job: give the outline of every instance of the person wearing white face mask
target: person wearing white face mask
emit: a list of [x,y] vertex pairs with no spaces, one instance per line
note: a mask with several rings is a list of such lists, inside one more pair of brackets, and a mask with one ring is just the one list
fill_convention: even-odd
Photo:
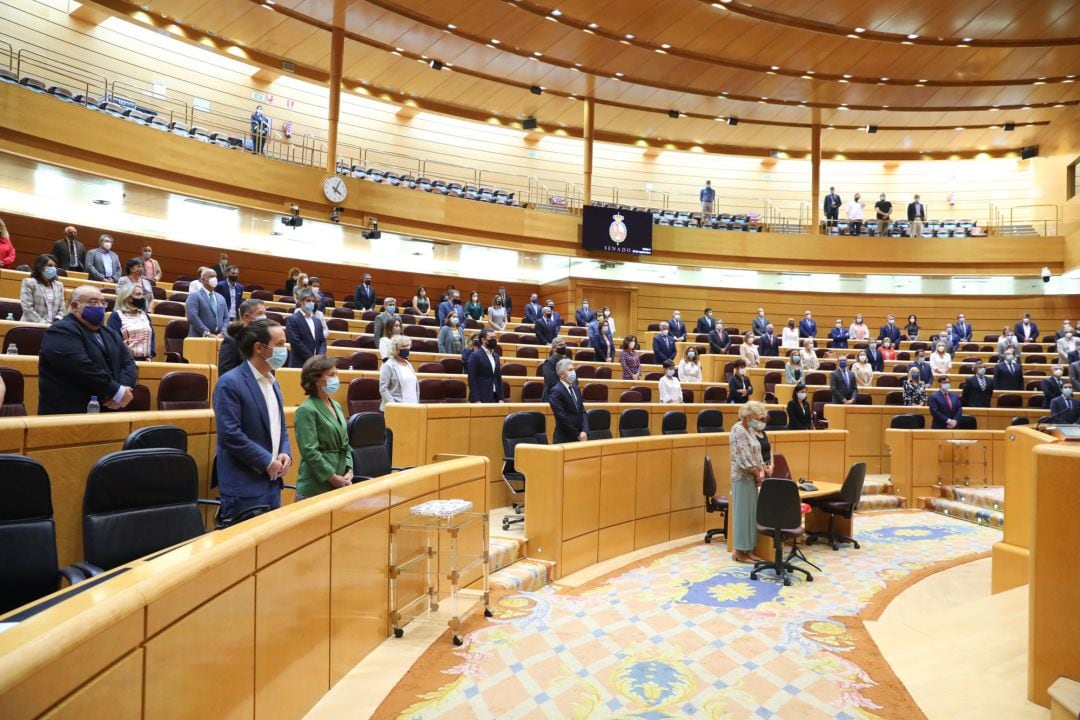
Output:
[[729,381],[729,402],[740,404],[748,402],[753,391],[751,381],[747,371],[746,362],[741,359],[735,362],[733,373]]
[[1074,392],[1071,386],[1067,385],[1063,387],[1061,395],[1053,400],[1050,407],[1052,422],[1060,424],[1075,424],[1080,422],[1080,401],[1074,400]]
[[300,377],[300,385],[308,397],[295,411],[295,432],[300,455],[295,500],[301,500],[352,484],[353,476],[353,461],[345,414],[334,396],[341,387],[335,362],[324,355],[316,355],[305,361]]
[[804,384],[798,383],[793,390],[792,398],[787,404],[788,430],[812,430],[812,413],[807,397],[807,390]]
[[1016,391],[1023,390],[1024,383],[1023,374],[1023,369],[1012,350],[1007,350],[1003,358],[995,367],[993,375],[995,388],[1000,391]]
[[685,323],[681,319],[681,313],[678,311],[674,311],[672,319],[669,323],[669,331],[673,339],[677,342],[685,342],[687,331]]
[[782,340],[781,347],[785,349],[797,349],[799,346],[799,333],[794,318],[788,318],[787,325],[782,330],[781,336]]
[[853,365],[852,370],[855,376],[856,382],[859,387],[867,387],[872,385],[874,370],[869,360],[865,351],[859,351],[856,361]]
[[912,367],[909,371],[902,388],[903,396],[903,404],[906,406],[920,406],[926,404],[927,392],[927,385],[923,380],[919,368]]
[[[731,486],[730,527],[734,551],[732,559],[743,564],[761,560],[752,553],[757,541],[756,511],[758,496],[757,486],[761,484],[771,470],[771,449],[764,431],[767,415],[766,408],[762,403],[755,401],[744,404],[739,410],[739,421],[731,429],[729,443],[731,466]],[[766,458],[765,448],[769,448],[770,458]]]
[[959,397],[954,393],[950,392],[951,385],[948,377],[940,377],[939,382],[940,390],[932,394],[929,399],[929,410],[932,417],[931,429],[955,429],[959,423],[959,419],[962,415],[962,404]]
[[676,347],[674,339],[670,336],[669,327],[669,323],[665,321],[660,323],[660,332],[653,339],[653,345],[654,363],[662,364],[666,360],[674,361],[676,354]]
[[315,315],[315,298],[314,293],[309,286],[300,291],[297,310],[287,318],[285,323],[287,338],[290,348],[289,368],[302,368],[308,359],[314,356],[325,354],[327,344],[322,324]]
[[86,258],[86,269],[91,280],[110,282],[115,282],[121,275],[121,268],[118,255],[112,251],[113,239],[108,234],[102,234],[99,239],[99,247],[88,251]]
[[948,374],[951,368],[952,358],[950,354],[946,352],[946,346],[943,342],[939,342],[935,347],[934,351],[931,355],[929,361],[932,374],[936,377]]
[[678,369],[678,377],[683,382],[689,382],[698,383],[702,382],[702,372],[700,362],[700,352],[697,347],[692,346],[687,349],[683,359],[679,364]]
[[22,280],[20,290],[20,303],[22,310],[21,321],[49,324],[63,317],[65,309],[64,294],[64,287],[57,278],[57,262],[51,255],[41,254],[35,260],[30,277]]
[[280,507],[283,479],[293,462],[281,391],[273,372],[284,366],[288,356],[285,329],[273,320],[260,320],[239,331],[237,345],[244,362],[220,377],[215,387],[212,400],[217,429],[217,473],[221,499],[220,516],[227,526],[259,512]]
[[586,327],[590,323],[596,320],[597,318],[595,311],[591,310],[589,299],[584,298],[581,307],[575,311],[575,321],[579,327]]
[[201,274],[199,287],[190,292],[186,301],[186,315],[189,325],[188,337],[222,337],[226,326],[225,315],[226,311],[224,299],[215,292],[217,281],[216,275],[213,269],[203,269]]
[[664,374],[660,379],[658,383],[659,389],[659,403],[679,403],[683,402],[681,384],[678,377],[676,377],[676,370],[673,361],[667,359],[663,364]]
[[1067,386],[1067,381],[1064,377],[1064,370],[1061,364],[1053,363],[1051,370],[1051,376],[1045,379],[1041,383],[1041,389],[1043,397],[1042,407],[1049,410],[1052,401],[1061,395],[1063,387]]
[[793,350],[789,354],[784,370],[784,384],[797,384],[805,382],[805,370],[802,366],[802,354],[797,350]]
[[1075,353],[1080,345],[1077,340],[1074,329],[1071,326],[1066,329],[1061,338],[1057,340],[1056,346],[1059,357],[1060,363],[1068,364],[1070,354]]
[[814,348],[815,342],[813,338],[808,338],[803,340],[802,347],[800,351],[801,363],[803,369],[808,372],[817,370],[820,364]]
[[758,367],[760,363],[760,356],[755,343],[754,333],[748,332],[744,337],[743,343],[739,345],[739,354],[740,358],[746,367]]
[[443,327],[440,329],[438,337],[438,352],[445,354],[451,354],[460,356],[465,346],[465,340],[460,317],[456,309],[446,316]]
[[850,340],[855,341],[860,341],[869,339],[870,333],[869,327],[865,324],[862,314],[857,314],[854,321],[848,328]]
[[963,382],[961,399],[964,407],[990,407],[994,388],[993,384],[986,376],[986,370],[981,359],[976,359],[973,366],[974,371],[971,376]]

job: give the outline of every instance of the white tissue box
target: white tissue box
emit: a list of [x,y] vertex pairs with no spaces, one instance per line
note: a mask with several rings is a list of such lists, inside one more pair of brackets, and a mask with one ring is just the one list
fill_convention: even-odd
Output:
[[433,500],[412,507],[409,512],[413,515],[428,517],[436,517],[446,519],[452,518],[463,513],[470,512],[473,508],[473,502],[459,499],[451,499],[449,500]]

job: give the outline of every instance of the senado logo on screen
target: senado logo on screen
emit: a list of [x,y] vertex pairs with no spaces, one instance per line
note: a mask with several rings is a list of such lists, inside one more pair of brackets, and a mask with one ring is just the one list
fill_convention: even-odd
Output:
[[609,238],[618,246],[627,239],[628,231],[624,222],[625,217],[617,212],[613,217],[613,221],[609,227]]

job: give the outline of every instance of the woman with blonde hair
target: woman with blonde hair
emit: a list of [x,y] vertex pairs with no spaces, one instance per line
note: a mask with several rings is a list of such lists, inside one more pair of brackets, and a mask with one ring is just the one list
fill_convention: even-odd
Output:
[[739,411],[739,422],[735,424],[730,433],[731,485],[731,526],[734,551],[732,558],[737,562],[748,563],[761,561],[753,553],[757,540],[756,512],[759,486],[771,470],[770,462],[764,458],[763,448],[767,447],[768,439],[764,434],[767,412],[764,403],[752,401],[743,405]]
[[387,405],[393,403],[419,403],[418,379],[412,366],[408,359],[411,349],[411,339],[404,335],[396,335],[391,340],[390,347],[391,355],[381,368],[379,387],[382,402],[380,406],[380,411],[384,411]]
[[754,342],[754,334],[748,331],[744,336],[744,341],[739,347],[739,356],[744,361],[746,366],[753,368],[758,367],[760,360],[760,354]]
[[136,361],[152,361],[155,354],[154,345],[154,331],[148,313],[148,300],[144,287],[140,284],[128,284],[117,287],[114,309],[108,321],[108,327],[118,333]]
[[0,268],[9,268],[13,267],[15,262],[16,252],[5,224],[0,218]]

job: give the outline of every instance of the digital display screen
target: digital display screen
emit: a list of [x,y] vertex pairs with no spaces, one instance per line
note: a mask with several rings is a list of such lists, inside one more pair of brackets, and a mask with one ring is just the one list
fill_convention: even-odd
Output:
[[582,245],[584,249],[620,254],[645,255],[652,255],[652,240],[653,218],[650,212],[627,210],[589,205],[583,207],[582,222]]

